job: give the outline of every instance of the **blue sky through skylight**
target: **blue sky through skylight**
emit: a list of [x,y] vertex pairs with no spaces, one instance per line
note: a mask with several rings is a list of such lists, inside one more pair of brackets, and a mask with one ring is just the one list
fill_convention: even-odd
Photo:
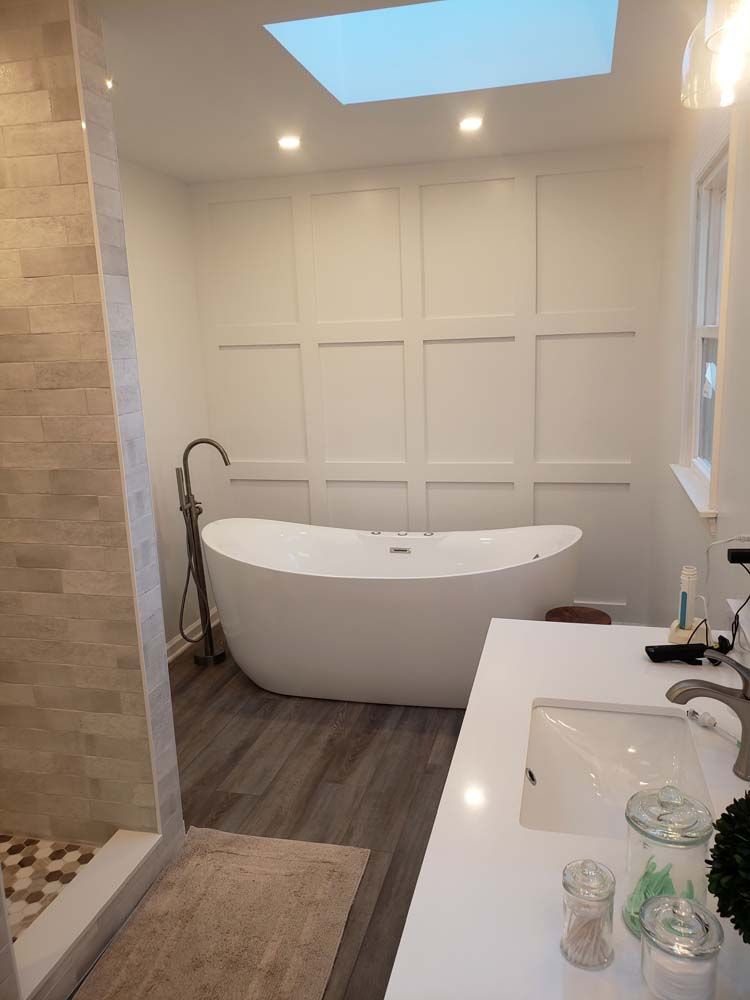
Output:
[[500,87],[610,73],[619,0],[435,0],[431,2],[270,24],[264,27],[328,90],[343,104],[349,104]]

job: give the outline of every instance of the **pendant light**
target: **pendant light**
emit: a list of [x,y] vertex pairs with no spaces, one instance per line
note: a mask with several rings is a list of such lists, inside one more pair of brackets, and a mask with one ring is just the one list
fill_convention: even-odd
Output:
[[688,109],[698,110],[719,108],[750,100],[750,49],[746,51],[740,42],[742,36],[736,32],[736,21],[733,29],[722,34],[718,51],[711,51],[706,42],[706,22],[704,18],[696,27],[689,38],[683,59],[682,74],[681,103]]
[[708,0],[705,22],[705,38],[708,48],[714,52],[720,52],[726,43],[750,53],[750,0]]

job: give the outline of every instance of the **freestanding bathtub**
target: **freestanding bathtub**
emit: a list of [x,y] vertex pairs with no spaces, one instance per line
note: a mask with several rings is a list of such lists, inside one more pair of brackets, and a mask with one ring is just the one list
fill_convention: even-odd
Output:
[[[493,617],[541,619],[549,608],[572,603],[580,529],[566,525],[427,534],[360,531],[254,519],[223,519],[206,525],[201,531],[211,579],[226,640],[238,665],[257,684],[276,693],[325,699],[458,708],[466,706],[489,623]],[[523,670],[523,664],[515,663],[508,670]]]

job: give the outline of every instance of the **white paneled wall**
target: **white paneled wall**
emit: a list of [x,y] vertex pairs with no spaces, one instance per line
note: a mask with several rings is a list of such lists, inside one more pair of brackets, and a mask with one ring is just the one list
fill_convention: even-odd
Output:
[[640,298],[640,261],[643,233],[642,205],[644,198],[642,170],[637,166],[619,169],[574,171],[537,176],[537,257],[538,269],[537,304],[539,313],[578,312],[631,308]]
[[516,342],[514,338],[493,338],[487,337],[429,341],[424,342],[425,432],[427,461],[431,463],[450,462],[471,462],[491,464],[513,462],[515,453],[514,426],[519,403],[514,378],[517,362]]
[[542,462],[628,462],[632,459],[634,420],[630,419],[633,397],[637,392],[635,360],[637,347],[635,333],[583,334],[539,336],[536,342],[536,459]]
[[228,512],[367,529],[456,530],[557,522],[577,523],[585,530],[578,598],[611,608],[620,620],[646,618],[648,547],[632,541],[648,534],[650,516],[649,467],[652,458],[648,410],[655,382],[650,369],[661,235],[661,149],[654,147],[623,148],[197,186],[194,190],[202,335],[209,382],[210,431],[228,447],[231,457]]
[[[518,278],[517,260],[511,235],[518,226],[514,178],[421,186],[422,258],[424,316],[429,317],[512,315],[516,309]],[[477,254],[477,246],[483,247],[482,255]]]
[[404,342],[350,343],[323,343],[319,345],[318,355],[324,422],[324,457],[327,462],[356,463],[406,462],[405,386],[404,373]]
[[214,359],[211,384],[213,429],[218,438],[232,455],[256,462],[305,462],[307,455],[306,434],[302,384],[302,357],[299,345],[257,344],[243,347],[220,346]]
[[315,287],[315,317],[320,322],[349,323],[373,321],[398,320],[402,318],[402,267],[400,241],[400,225],[401,221],[399,188],[316,194],[311,197],[312,233],[312,263]]

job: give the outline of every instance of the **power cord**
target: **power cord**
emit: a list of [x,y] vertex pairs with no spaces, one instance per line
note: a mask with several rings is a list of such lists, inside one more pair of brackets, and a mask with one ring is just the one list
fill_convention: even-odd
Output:
[[[712,550],[716,547],[735,542],[750,543],[750,534],[740,534],[733,536],[713,541],[706,548],[705,562],[706,566],[706,591],[709,595],[708,599],[703,597],[705,617],[709,618],[708,607],[710,599],[709,583],[710,579],[711,563],[710,557]],[[739,618],[741,612],[750,601],[750,594],[737,611],[732,621],[731,630],[732,640],[728,651],[734,648],[740,631]],[[739,644],[741,649],[750,651],[743,643],[740,637]],[[750,570],[744,564],[740,565],[750,574]],[[702,622],[696,628],[701,628]]]
[[693,630],[687,642],[688,644],[692,643],[694,637],[701,627],[705,625],[705,643],[707,646],[711,646],[711,641],[709,631],[708,621],[706,617],[704,617]]
[[[739,607],[734,615],[730,629],[731,640],[729,648],[729,652],[733,650],[740,631],[740,619],[741,613],[750,601],[750,593],[743,603]],[[746,572],[750,576],[750,569],[743,563],[739,563]],[[740,647],[743,648],[741,642]]]
[[[750,602],[750,593],[745,600],[737,609],[733,617],[730,629],[731,640],[721,639],[726,647],[721,651],[728,653],[734,650],[741,632],[740,618],[742,612]],[[703,601],[704,613],[704,618],[695,626],[687,641],[689,645],[701,628],[705,626],[705,642],[707,646],[712,646],[708,622],[708,603],[704,595],[697,595]],[[707,550],[707,570],[708,568],[708,552],[713,545],[724,544],[734,540],[750,541],[750,536],[743,535],[713,543]],[[750,568],[744,563],[739,564],[750,576]],[[740,648],[747,651],[747,647],[743,644],[740,637]]]

